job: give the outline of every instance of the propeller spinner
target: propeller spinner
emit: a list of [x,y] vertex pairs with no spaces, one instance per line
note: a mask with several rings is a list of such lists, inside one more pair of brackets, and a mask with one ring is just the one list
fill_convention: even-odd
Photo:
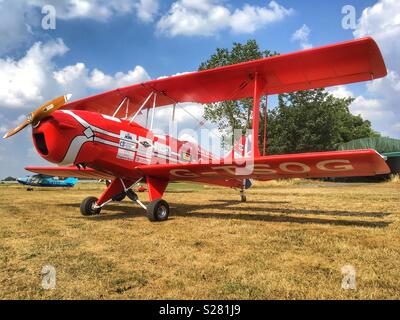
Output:
[[3,137],[5,139],[10,137],[14,135],[23,129],[30,124],[35,126],[43,119],[62,107],[65,103],[69,101],[71,94],[66,94],[68,95],[61,96],[50,101],[44,104],[30,114],[27,118],[22,124],[6,133]]

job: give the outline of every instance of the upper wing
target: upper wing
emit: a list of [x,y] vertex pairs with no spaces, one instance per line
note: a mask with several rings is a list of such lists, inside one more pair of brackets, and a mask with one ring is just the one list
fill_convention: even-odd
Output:
[[268,180],[290,178],[311,178],[334,177],[367,176],[390,173],[390,170],[385,161],[375,150],[356,150],[352,151],[346,151],[324,152],[261,157],[253,159],[238,159],[234,164],[203,164],[199,163],[154,165],[137,166],[136,169],[142,171],[144,175],[148,175],[165,179],[172,181],[195,181],[200,179],[205,183],[214,179],[244,179],[251,178],[261,180]]
[[[206,103],[229,100],[235,100],[254,96],[252,82],[256,71],[263,85],[262,94],[276,94],[351,83],[375,79],[385,76],[387,72],[380,50],[372,37],[337,44],[242,63],[213,69],[154,80],[110,91],[66,104],[63,109],[87,110],[111,115],[125,97],[129,97],[129,114],[134,114],[151,92],[157,92],[156,107],[172,104],[178,102],[191,102]],[[116,116],[123,117],[126,111],[125,107],[120,109]],[[149,108],[154,104],[151,98],[145,107]]]
[[72,177],[86,179],[114,179],[115,177],[109,174],[103,172],[88,168],[83,169],[79,169],[76,167],[26,167],[25,169],[31,172],[52,176],[64,177],[65,178]]

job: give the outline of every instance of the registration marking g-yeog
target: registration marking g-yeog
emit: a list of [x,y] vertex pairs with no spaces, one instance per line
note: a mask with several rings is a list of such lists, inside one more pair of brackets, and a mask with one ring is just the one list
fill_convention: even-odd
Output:
[[[241,167],[233,165],[225,165],[208,168],[209,171],[200,172],[184,168],[170,170],[170,175],[181,178],[195,178],[197,177],[214,175],[214,173],[223,174],[231,176],[234,175],[239,176],[254,175],[263,176],[274,175],[282,173],[289,174],[305,174],[311,172],[311,166],[300,162],[282,162],[282,163],[272,166],[268,164],[260,164],[248,165],[244,167]],[[317,162],[314,167],[322,172],[342,172],[353,171],[354,167],[349,160],[344,160],[338,159],[336,160],[328,160]]]

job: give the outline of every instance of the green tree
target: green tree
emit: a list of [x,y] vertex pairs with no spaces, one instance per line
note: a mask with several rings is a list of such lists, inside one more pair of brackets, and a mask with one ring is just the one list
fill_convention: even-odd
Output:
[[[361,116],[355,116],[350,113],[349,106],[353,102],[352,98],[339,99],[330,94],[323,88],[278,95],[278,107],[269,106],[267,121],[267,154],[277,154],[335,150],[339,144],[360,138],[379,136],[379,134],[373,131],[370,122],[362,119]],[[204,118],[218,125],[219,129],[228,134],[232,133],[233,129],[240,129],[244,130],[252,126],[251,115],[253,104],[253,99],[249,98],[236,101],[228,101],[206,105],[205,109]],[[206,61],[200,64],[199,71],[277,55],[277,53],[268,50],[262,51],[255,40],[249,40],[246,44],[234,43],[231,51],[225,48],[218,48],[214,54]],[[260,120],[259,141],[260,151],[263,146],[263,112],[265,104],[265,96],[260,103],[261,113]]]
[[7,177],[2,181],[8,181],[6,182],[12,181],[16,181],[16,178],[9,176]]
[[[252,97],[247,99],[226,101],[206,105],[203,118],[217,124],[220,130],[228,134],[232,133],[234,129],[242,129],[244,132],[246,128],[251,128],[251,114],[253,101]],[[247,61],[260,59],[264,57],[274,56],[278,53],[267,50],[262,51],[255,40],[249,40],[246,44],[234,43],[231,51],[225,48],[218,48],[214,54],[206,61],[200,64],[198,71],[229,65],[235,64]]]
[[278,107],[268,112],[267,128],[267,154],[275,154],[292,153],[336,150],[339,144],[361,138],[379,136],[379,134],[372,130],[370,122],[350,113],[349,108],[354,99],[352,98],[337,98],[330,94],[324,89],[316,89],[314,90],[302,91],[286,94],[279,95],[278,100]]

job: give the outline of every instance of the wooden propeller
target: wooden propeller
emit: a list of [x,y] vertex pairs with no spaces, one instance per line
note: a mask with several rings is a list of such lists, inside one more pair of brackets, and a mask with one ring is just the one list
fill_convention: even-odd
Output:
[[6,133],[3,137],[5,139],[10,137],[14,135],[23,129],[30,124],[36,125],[43,119],[48,116],[55,111],[62,107],[70,98],[72,94],[66,94],[68,95],[61,96],[50,101],[44,104],[34,111],[28,115],[27,119],[21,124],[15,128]]

